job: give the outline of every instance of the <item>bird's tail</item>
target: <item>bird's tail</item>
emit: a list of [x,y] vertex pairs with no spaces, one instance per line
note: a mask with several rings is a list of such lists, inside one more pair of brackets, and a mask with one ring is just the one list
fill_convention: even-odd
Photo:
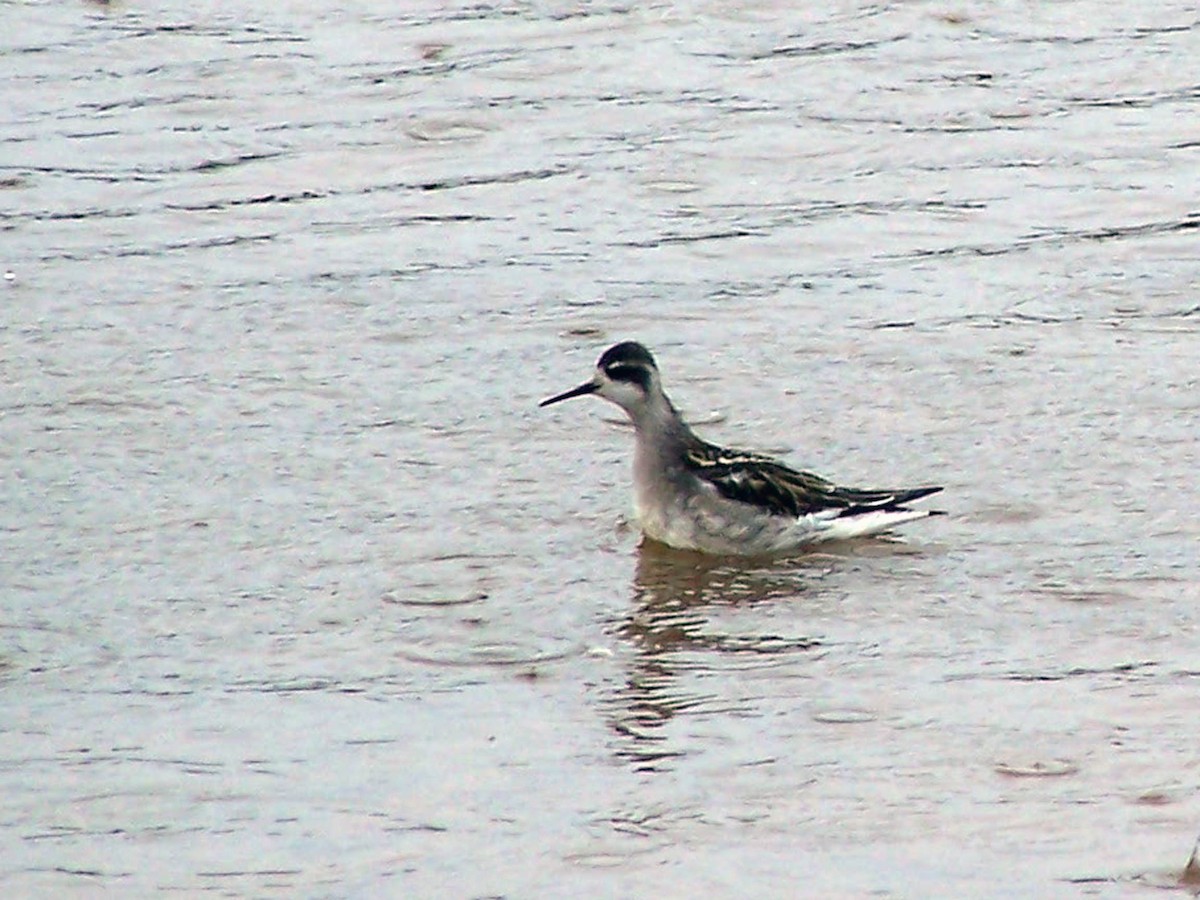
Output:
[[877,535],[899,525],[938,514],[929,510],[889,509],[863,511],[848,515],[842,515],[829,521],[820,534],[822,540],[839,540]]

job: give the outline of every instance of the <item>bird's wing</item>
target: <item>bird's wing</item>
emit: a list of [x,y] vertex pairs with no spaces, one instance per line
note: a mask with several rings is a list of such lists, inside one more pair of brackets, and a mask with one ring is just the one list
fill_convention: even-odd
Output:
[[845,515],[871,510],[897,509],[902,504],[942,490],[934,486],[896,490],[866,490],[840,487],[816,474],[796,470],[767,455],[717,447],[706,443],[698,444],[687,450],[688,463],[698,477],[711,484],[726,498],[765,508],[774,513],[795,517],[822,512]]

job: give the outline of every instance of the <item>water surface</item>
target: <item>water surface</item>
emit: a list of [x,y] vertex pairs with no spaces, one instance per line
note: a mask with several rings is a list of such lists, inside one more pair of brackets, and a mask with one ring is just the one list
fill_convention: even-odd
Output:
[[[1177,888],[1200,825],[1198,782],[1197,337],[1200,20],[1191,4],[839,4],[797,12],[790,3],[570,3],[271,5],[0,4],[7,89],[0,113],[2,551],[0,555],[0,887],[6,896],[836,896],[1123,897]],[[768,449],[848,483],[944,483],[946,516],[908,527],[906,544],[866,542],[773,564],[710,560],[639,544],[628,523],[630,435],[594,400],[538,411],[536,400],[581,381],[605,345],[634,337],[655,349],[675,399],[711,440]]]

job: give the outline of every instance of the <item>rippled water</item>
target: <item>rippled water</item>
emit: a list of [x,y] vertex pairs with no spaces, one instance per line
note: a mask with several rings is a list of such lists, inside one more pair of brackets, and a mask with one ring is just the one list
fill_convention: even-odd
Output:
[[[0,457],[3,461],[0,572],[0,891],[9,897],[167,894],[238,896],[1123,896],[1197,890],[1183,866],[1200,829],[1198,432],[1200,19],[1192,3],[945,4],[621,3],[548,2],[315,5],[0,3],[6,87],[0,109]],[[654,347],[675,398],[711,440],[765,448],[846,482],[944,482],[947,516],[908,527],[906,544],[867,542],[774,564],[706,560],[639,543],[627,522],[629,435],[594,401],[538,410],[535,401],[581,380],[606,344],[631,337]]]

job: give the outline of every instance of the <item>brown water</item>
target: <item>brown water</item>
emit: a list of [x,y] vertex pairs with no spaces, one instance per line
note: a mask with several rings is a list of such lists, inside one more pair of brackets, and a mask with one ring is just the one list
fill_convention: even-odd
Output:
[[[1200,453],[1200,241],[1200,18],[1193,3],[879,4],[543,2],[384,4],[0,4],[0,269],[0,472],[0,892],[5,896],[400,897],[1121,897],[1175,892],[1200,826]],[[674,395],[711,440],[765,448],[849,483],[945,483],[944,517],[908,527],[908,544],[864,543],[776,565],[708,561],[645,546],[627,526],[629,436],[592,400],[539,411],[535,401],[582,380],[605,345],[631,337],[654,347]]]

